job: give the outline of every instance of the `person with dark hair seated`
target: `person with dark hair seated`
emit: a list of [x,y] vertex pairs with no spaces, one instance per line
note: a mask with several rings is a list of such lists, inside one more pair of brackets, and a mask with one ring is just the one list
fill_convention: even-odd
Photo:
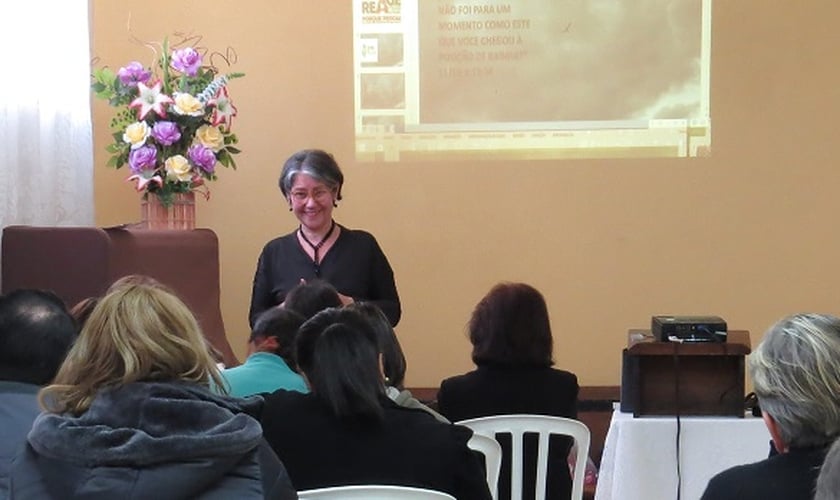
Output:
[[367,302],[356,302],[345,307],[358,311],[366,317],[371,324],[376,334],[380,349],[386,394],[389,398],[399,405],[409,408],[420,409],[430,414],[438,420],[445,423],[449,423],[448,419],[417,399],[409,391],[404,388],[404,380],[407,367],[406,359],[394,330],[391,326],[383,312],[374,304]]
[[[263,441],[261,426],[251,415],[258,413],[262,398],[236,399],[211,393],[208,384],[222,382],[196,320],[185,304],[163,286],[133,283],[112,288],[95,307],[53,381],[40,392],[39,400],[45,411],[37,417],[27,438],[27,446],[14,460],[9,474],[10,499],[137,498],[229,499],[296,498],[282,465]],[[274,465],[262,462],[273,457]],[[262,477],[271,468],[271,475]]]
[[297,331],[304,321],[304,317],[294,311],[283,308],[273,308],[264,312],[258,319],[249,338],[249,354],[244,364],[223,370],[221,374],[231,395],[241,397],[262,393],[272,392],[280,388],[302,392],[309,392],[303,379],[295,370],[293,347]]
[[[531,286],[523,283],[500,283],[493,287],[474,309],[468,328],[470,340],[473,346],[472,357],[477,369],[466,374],[449,378],[442,382],[437,399],[439,411],[453,422],[471,418],[503,414],[536,414],[572,418],[577,418],[577,400],[579,388],[576,376],[570,372],[553,368],[553,340],[546,303],[541,293]],[[572,441],[564,437],[556,436],[550,441],[546,499],[568,499],[571,493],[572,479],[566,460]],[[510,491],[510,436],[499,436],[504,454],[499,484],[501,493]],[[533,436],[525,436],[525,478],[535,475],[537,443]],[[525,482],[525,498],[534,498],[534,483]]]
[[380,363],[381,353],[371,324],[357,310],[332,308],[321,312],[305,323],[299,331],[296,347],[297,362],[310,387],[310,394],[279,390],[267,396],[261,420],[266,438],[285,465],[298,491],[322,487],[358,484],[384,484],[410,486],[443,491],[463,500],[491,499],[480,459],[466,445],[472,434],[468,428],[441,423],[423,411],[400,407],[386,397]]
[[338,292],[331,284],[319,279],[315,279],[302,282],[291,289],[282,305],[283,308],[295,311],[307,320],[322,310],[333,307],[341,307],[342,303]]
[[719,473],[710,480],[702,497],[703,500],[776,500],[809,500],[813,498],[816,481],[827,450],[840,433],[840,318],[829,315],[808,313],[791,315],[779,321],[766,332],[761,342],[749,357],[749,370],[762,415],[777,453],[759,462],[736,466]]
[[0,297],[0,499],[8,496],[8,471],[13,456],[25,443],[33,422],[40,412],[37,397],[38,390],[53,379],[77,335],[76,325],[61,299],[51,292],[21,288]]
[[95,307],[99,300],[99,297],[87,297],[87,298],[80,300],[68,311],[75,321],[79,330],[83,327],[88,318]]

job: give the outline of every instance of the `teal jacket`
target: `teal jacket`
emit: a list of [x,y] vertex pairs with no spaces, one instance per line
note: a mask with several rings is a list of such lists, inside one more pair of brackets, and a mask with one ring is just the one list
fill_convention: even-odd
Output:
[[223,370],[222,375],[226,382],[229,394],[238,397],[244,397],[262,393],[269,393],[279,389],[283,389],[305,393],[309,392],[305,382],[301,375],[292,370],[282,358],[274,353],[258,352],[249,356],[243,365]]

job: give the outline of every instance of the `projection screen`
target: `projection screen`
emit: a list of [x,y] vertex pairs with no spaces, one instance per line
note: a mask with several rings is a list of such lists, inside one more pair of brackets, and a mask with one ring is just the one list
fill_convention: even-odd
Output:
[[427,160],[462,158],[500,159],[656,157],[693,157],[711,154],[710,77],[711,0],[520,0],[498,1],[462,0],[353,0],[355,131],[356,158],[361,161]]

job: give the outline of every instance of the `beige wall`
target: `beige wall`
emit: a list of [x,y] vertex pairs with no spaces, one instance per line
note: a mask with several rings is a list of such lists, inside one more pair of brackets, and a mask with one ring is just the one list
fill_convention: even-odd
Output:
[[[628,328],[648,326],[651,314],[719,314],[735,329],[750,329],[754,344],[771,321],[800,309],[839,313],[838,290],[840,243],[836,222],[838,212],[837,117],[840,110],[840,39],[835,32],[840,6],[835,0],[718,0],[713,5],[712,95],[713,147],[712,158],[563,161],[358,164],[354,161],[350,1],[148,0],[141,5],[107,0],[92,0],[92,54],[115,68],[133,59],[151,61],[148,50],[131,39],[156,40],[178,30],[201,34],[209,48],[235,47],[247,78],[233,82],[231,92],[240,115],[234,123],[244,151],[238,158],[239,171],[222,171],[209,200],[198,205],[198,225],[213,229],[220,238],[223,313],[230,341],[241,358],[244,352],[251,281],[258,252],[268,239],[297,227],[275,184],[280,165],[291,152],[304,147],[321,147],[335,153],[347,176],[344,204],[335,213],[338,222],[375,233],[394,267],[405,313],[397,330],[409,360],[409,386],[434,386],[445,376],[471,368],[464,328],[472,307],[495,281],[527,281],[542,290],[548,301],[555,334],[557,364],[577,373],[583,385],[618,385],[621,353]],[[94,108],[96,171],[96,222],[102,226],[138,220],[139,200],[121,172],[105,168],[110,108],[98,101]]]

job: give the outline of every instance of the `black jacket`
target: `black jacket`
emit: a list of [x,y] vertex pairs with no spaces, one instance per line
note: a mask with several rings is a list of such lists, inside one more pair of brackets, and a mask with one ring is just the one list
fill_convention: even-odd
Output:
[[489,500],[490,496],[480,458],[466,446],[473,433],[467,428],[440,422],[424,411],[400,407],[383,396],[384,420],[378,423],[338,420],[315,395],[279,390],[266,397],[261,421],[266,439],[283,462],[297,490],[353,484],[387,484],[428,488],[449,493],[460,500]]
[[730,468],[714,476],[709,482],[700,500],[812,500],[819,470],[827,452],[827,446],[803,449],[792,448],[788,453],[774,455],[762,461]]
[[348,229],[340,225],[341,232],[330,250],[322,256],[317,274],[312,260],[300,245],[296,231],[273,240],[266,244],[259,257],[253,284],[249,320],[252,327],[260,313],[284,301],[286,294],[303,280],[308,281],[319,278],[333,285],[339,293],[352,297],[356,300],[370,302],[378,306],[395,327],[401,317],[401,307],[392,269],[385,255],[374,236],[364,231]]
[[[438,394],[438,406],[441,413],[453,422],[471,418],[504,414],[536,414],[572,418],[577,418],[577,400],[579,388],[576,376],[572,373],[547,367],[531,368],[516,368],[483,366],[471,372],[444,380]],[[552,500],[569,499],[572,481],[566,459],[571,445],[571,438],[554,438],[550,441],[546,499]],[[534,482],[526,479],[535,475],[537,442],[534,436],[527,436],[524,442],[525,456],[523,482],[525,486],[524,498],[533,498]],[[510,438],[502,436],[498,439],[503,449],[502,469],[499,482],[500,500],[509,499],[510,479]]]

